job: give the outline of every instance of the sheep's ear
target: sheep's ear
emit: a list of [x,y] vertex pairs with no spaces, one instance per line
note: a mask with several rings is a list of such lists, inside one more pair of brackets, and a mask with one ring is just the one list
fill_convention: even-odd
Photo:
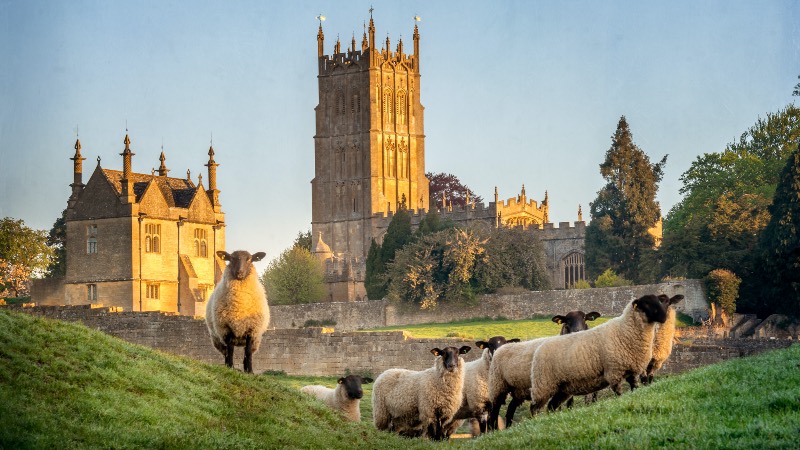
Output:
[[464,354],[468,353],[471,349],[471,347],[467,346],[462,346],[459,350],[459,354]]
[[345,378],[343,376],[341,379],[340,377],[337,381],[338,384],[343,384],[345,382]]
[[225,251],[217,251],[216,253],[218,257],[225,261],[230,261],[230,255]]
[[592,321],[596,319],[602,315],[598,312],[594,311],[585,315],[585,320],[590,321]]
[[679,302],[684,299],[684,296],[682,295],[676,295],[669,299],[669,305],[677,304]]
[[488,343],[484,341],[476,341],[475,343],[478,348],[483,349],[487,348],[488,347]]
[[254,262],[261,261],[266,255],[266,253],[264,252],[258,252],[252,255],[252,261]]
[[518,338],[512,338],[514,339],[507,340],[506,343],[511,343],[520,342],[522,341]]
[[552,318],[552,321],[559,325],[563,323],[564,322],[566,318],[565,316],[557,315]]
[[639,303],[641,299],[637,299],[632,302],[632,308],[635,310],[637,310]]
[[362,377],[362,384],[368,384],[373,382],[374,380],[372,378],[366,377]]
[[441,350],[438,348],[434,348],[430,350],[431,353],[436,356],[440,356],[441,354]]

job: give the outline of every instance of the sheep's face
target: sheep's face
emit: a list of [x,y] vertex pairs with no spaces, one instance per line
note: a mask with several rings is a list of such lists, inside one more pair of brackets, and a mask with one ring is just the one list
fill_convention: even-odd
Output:
[[632,306],[636,312],[643,314],[644,318],[647,323],[654,323],[652,322],[664,323],[667,318],[667,309],[657,296],[653,295],[646,295],[633,301]]
[[342,385],[348,398],[354,400],[361,399],[363,396],[362,384],[372,383],[373,379],[366,377],[362,377],[358,375],[350,375],[338,379],[338,384]]
[[228,262],[228,269],[235,278],[239,280],[242,280],[248,277],[254,268],[252,262],[260,261],[265,256],[265,252],[258,252],[252,255],[248,252],[243,250],[238,250],[230,254],[224,251],[218,251],[217,254],[220,258]]
[[576,332],[588,330],[587,321],[592,321],[601,316],[600,312],[592,312],[585,314],[581,311],[572,311],[564,315],[557,315],[552,318],[552,321],[558,324],[562,325],[560,335],[568,334]]
[[666,295],[662,294],[658,296],[659,300],[665,308],[669,308],[669,307],[674,305],[684,299],[684,295],[676,295],[670,298]]
[[507,343],[520,342],[520,339],[515,338],[515,339],[506,340],[504,336],[496,336],[491,338],[487,341],[478,341],[475,343],[478,348],[483,349],[488,349],[492,357],[496,350],[502,346]]
[[468,353],[472,347],[466,346],[462,346],[461,348],[451,347],[446,347],[443,349],[435,348],[431,350],[431,353],[438,357],[442,357],[442,365],[445,370],[449,372],[453,372],[458,369],[461,363],[460,355]]

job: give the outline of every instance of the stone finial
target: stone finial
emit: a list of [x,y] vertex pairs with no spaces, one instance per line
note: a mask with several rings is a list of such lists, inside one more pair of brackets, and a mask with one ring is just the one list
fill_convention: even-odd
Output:
[[159,158],[161,164],[158,170],[159,176],[166,177],[169,170],[166,166],[165,163],[165,158],[166,160],[163,150],[163,148]]
[[191,174],[190,169],[187,169],[186,175],[186,179],[187,181],[191,181]]
[[318,31],[317,39],[318,43],[318,57],[323,57],[324,55],[324,35],[321,24],[322,20],[321,19],[322,16],[320,14],[320,23]]
[[201,185],[202,185],[202,173],[200,174],[198,174],[198,186]]
[[582,216],[582,208],[580,204],[579,203],[578,214],[578,222],[583,221]]
[[340,40],[338,34],[337,36],[337,40],[334,47],[334,54],[338,54],[341,53],[341,45]]

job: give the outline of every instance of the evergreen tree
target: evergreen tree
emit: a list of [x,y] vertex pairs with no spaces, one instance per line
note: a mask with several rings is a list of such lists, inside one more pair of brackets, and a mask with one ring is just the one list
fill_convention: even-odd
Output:
[[385,265],[393,261],[396,253],[411,240],[412,236],[410,217],[406,209],[401,208],[394,215],[388,227],[381,246],[380,256],[381,262]]
[[368,298],[376,300],[384,298],[387,294],[390,280],[387,273],[387,266],[394,261],[396,252],[403,248],[412,238],[410,217],[406,209],[402,206],[394,215],[388,226],[387,231],[380,246],[373,240],[369,249],[366,263],[365,284]]
[[305,249],[311,252],[312,250],[312,240],[311,231],[307,230],[306,232],[299,232],[293,244],[294,247],[300,247]]
[[367,297],[371,300],[375,300],[382,299],[386,294],[384,277],[386,269],[381,260],[380,255],[381,247],[376,243],[375,239],[372,238],[366,261],[365,286]]
[[772,204],[769,208],[771,219],[761,235],[759,243],[761,263],[757,265],[761,280],[765,281],[765,286],[757,290],[765,303],[760,313],[778,312],[800,318],[800,145],[790,156],[781,174]]
[[654,282],[655,240],[647,231],[660,219],[660,208],[655,198],[666,160],[666,155],[658,164],[651,164],[646,154],[634,143],[626,119],[622,115],[605,160],[600,166],[601,174],[607,183],[598,193],[597,199],[590,204],[592,221],[587,229],[586,246],[586,262],[588,275],[593,278],[610,268],[625,278],[641,283]]
[[66,210],[63,210],[61,216],[55,222],[48,235],[46,243],[53,251],[53,257],[47,268],[46,277],[64,277],[66,273],[66,227],[65,220]]

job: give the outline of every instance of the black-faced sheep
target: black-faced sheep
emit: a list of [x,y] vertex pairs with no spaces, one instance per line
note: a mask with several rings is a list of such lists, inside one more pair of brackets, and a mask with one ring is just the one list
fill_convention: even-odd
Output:
[[[546,337],[517,343],[510,343],[497,350],[492,359],[489,372],[489,396],[492,406],[488,421],[489,429],[499,429],[499,416],[500,410],[509,394],[512,396],[507,409],[505,425],[511,427],[516,409],[526,400],[530,400],[530,366],[534,353],[540,344],[550,338]],[[562,325],[561,333],[570,332],[575,332],[587,329],[586,320],[594,320],[601,315],[595,312],[585,314],[580,311],[572,311],[563,316],[559,315],[553,317],[553,321]]]
[[506,340],[504,336],[496,336],[484,341],[476,341],[476,346],[483,350],[481,357],[465,364],[464,373],[463,401],[461,407],[453,418],[448,435],[454,431],[467,419],[471,420],[472,435],[476,436],[486,432],[488,416],[491,409],[491,403],[489,395],[488,382],[490,364],[496,350],[507,343],[521,342],[517,339]]
[[259,252],[252,255],[246,251],[240,250],[229,254],[224,251],[218,251],[217,255],[228,263],[219,282],[208,300],[206,310],[206,322],[214,347],[224,355],[226,367],[233,367],[234,346],[244,346],[244,372],[252,373],[252,355],[258,351],[262,337],[269,324],[270,314],[265,292],[252,263],[263,258],[265,253]]
[[609,386],[613,386],[616,394],[620,394],[621,381],[627,380],[633,386],[641,373],[645,370],[652,356],[653,337],[656,323],[663,323],[667,316],[666,309],[655,295],[646,295],[629,303],[625,308],[622,315],[587,331],[548,338],[540,344],[534,354],[530,368],[531,384],[531,414],[535,414],[547,406],[551,409],[555,409],[566,400],[575,395],[587,395]]
[[663,364],[669,357],[672,351],[675,333],[676,317],[676,310],[675,305],[683,299],[684,295],[676,295],[671,298],[662,294],[658,298],[667,310],[667,316],[666,320],[663,324],[659,324],[656,328],[653,345],[653,352],[652,357],[647,367],[646,372],[642,375],[641,379],[643,383],[648,384],[652,382],[655,371],[659,370]]
[[375,379],[372,396],[373,408],[373,420],[377,429],[393,431],[408,436],[424,435],[433,440],[442,440],[448,437],[446,427],[461,406],[464,377],[464,359],[459,355],[466,354],[470,349],[469,345],[460,347],[433,348],[430,352],[437,357],[432,368],[421,371],[414,371],[403,369],[390,369],[385,371]]
[[329,407],[341,413],[347,420],[355,422],[361,421],[360,408],[360,400],[363,396],[362,384],[372,383],[373,379],[356,375],[349,375],[338,379],[336,388],[330,388],[320,385],[310,385],[302,387],[301,391],[316,397],[323,402]]

